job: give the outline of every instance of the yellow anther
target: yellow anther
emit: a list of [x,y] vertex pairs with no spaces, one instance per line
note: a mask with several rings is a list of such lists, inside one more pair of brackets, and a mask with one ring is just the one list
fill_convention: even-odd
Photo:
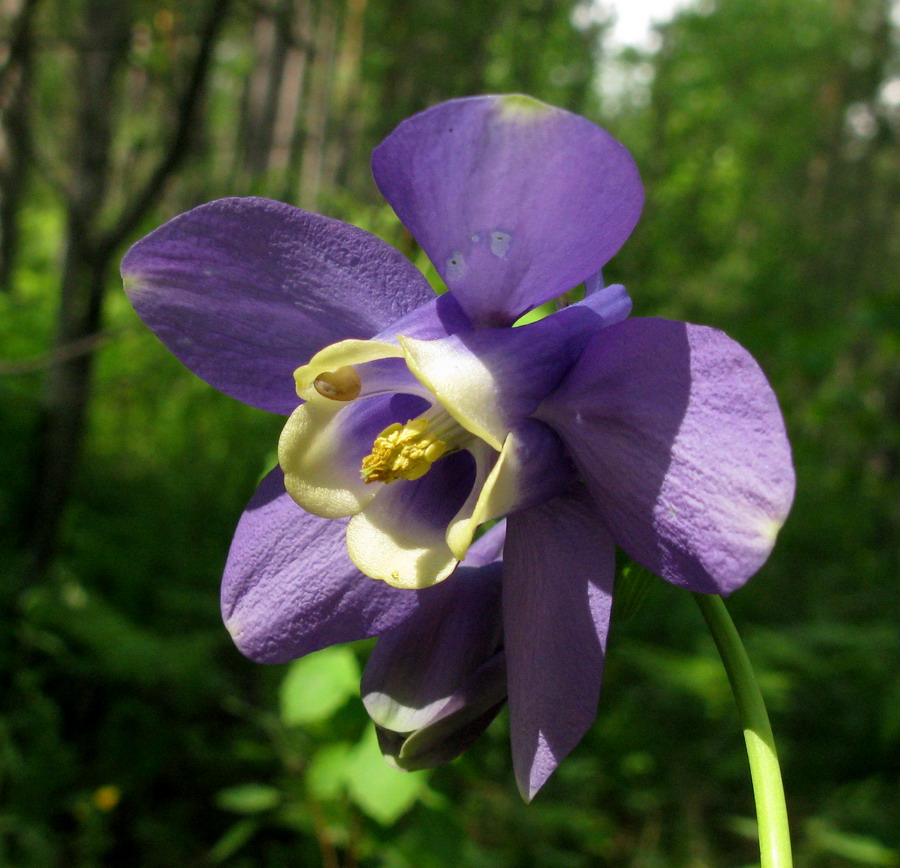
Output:
[[415,480],[425,475],[433,464],[446,452],[447,444],[433,435],[426,434],[430,423],[422,417],[403,424],[394,423],[383,430],[374,440],[372,452],[362,460],[361,475],[366,483],[379,482],[389,483],[398,479]]
[[324,397],[335,401],[348,402],[353,400],[359,395],[361,388],[360,377],[353,366],[344,366],[332,371],[324,371],[317,376],[313,383],[315,390]]

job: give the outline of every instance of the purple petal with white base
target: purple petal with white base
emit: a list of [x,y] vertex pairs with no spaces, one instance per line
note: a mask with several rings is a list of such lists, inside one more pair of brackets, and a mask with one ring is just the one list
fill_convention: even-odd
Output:
[[741,346],[716,329],[658,319],[631,319],[598,333],[556,392],[542,405],[537,414],[561,435],[597,502],[600,513],[615,538],[631,557],[672,583],[699,592],[727,594],[741,586],[766,560],[789,510],[795,489],[790,449],[776,397],[756,362]]
[[284,474],[285,486],[296,503],[308,511],[325,518],[342,518],[357,514],[378,492],[380,485],[366,485],[360,473],[363,458],[371,451],[373,441],[382,430],[394,422],[404,422],[418,415],[429,404],[420,398],[409,394],[381,394],[343,405],[338,402],[326,402],[339,410],[323,423],[317,422],[316,415],[321,408],[311,402],[303,404],[294,411],[284,429],[279,446],[279,463]]
[[447,526],[468,497],[475,479],[475,461],[470,453],[464,450],[453,453],[438,460],[427,474],[416,480],[400,479],[384,486],[366,508],[351,519],[347,529],[347,548],[353,561],[367,575],[402,588],[413,589],[428,587],[450,575],[458,563],[446,542]]
[[478,568],[460,567],[452,582],[446,582],[420,592],[421,606],[416,616],[380,639],[369,660],[361,684],[363,699],[371,718],[382,727],[405,733],[418,729],[438,716],[443,708],[479,668],[496,653],[500,646],[502,625],[500,611],[501,567],[497,564]]
[[615,564],[614,543],[602,525],[588,491],[579,486],[550,501],[510,516],[504,553],[503,597],[504,639],[507,660],[511,738],[515,773],[522,797],[529,801],[593,723],[596,715],[611,608]]
[[448,761],[469,747],[496,715],[506,698],[505,659],[501,647],[501,565],[497,563],[505,536],[505,523],[500,523],[474,543],[452,582],[439,585],[420,594],[421,606],[415,617],[381,637],[372,653],[362,679],[361,691],[366,709],[377,726],[382,751],[404,770],[431,767]]
[[236,399],[265,410],[287,414],[298,404],[290,373],[324,346],[348,338],[369,338],[409,312],[433,300],[433,293],[422,274],[398,251],[361,229],[269,199],[221,199],[176,217],[134,245],[123,258],[122,273],[129,296],[140,317],[188,368],[212,385]]
[[504,652],[498,651],[472,675],[466,683],[426,725],[408,734],[401,734],[376,725],[379,745],[386,758],[399,768],[408,771],[430,768],[449,762],[473,745],[506,703],[506,669]]
[[619,142],[585,119],[523,96],[489,96],[449,101],[406,120],[374,150],[372,162],[376,183],[410,232],[423,247],[452,292],[476,326],[507,326],[523,313],[590,278],[616,253],[636,224],[643,202],[642,186],[633,159]]
[[609,286],[581,302],[540,320],[517,328],[489,328],[460,332],[437,340],[399,339],[407,362],[415,374],[467,430],[481,437],[499,451],[508,431],[521,423],[556,386],[595,332],[627,317],[631,309],[631,302],[623,286]]
[[417,609],[419,601],[417,592],[401,591],[363,576],[351,563],[345,549],[345,521],[322,519],[302,511],[284,491],[282,472],[276,468],[263,480],[240,519],[229,554],[222,583],[222,611],[224,620],[238,648],[250,659],[263,663],[286,662],[327,646],[377,635],[396,627]]

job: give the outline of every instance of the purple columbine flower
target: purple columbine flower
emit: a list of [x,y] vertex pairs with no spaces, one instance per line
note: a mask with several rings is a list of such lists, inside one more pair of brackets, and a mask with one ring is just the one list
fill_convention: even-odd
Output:
[[[239,521],[221,589],[224,619],[242,653],[259,662],[284,662],[333,643],[381,635],[363,679],[364,702],[378,727],[383,750],[404,768],[447,760],[471,743],[508,696],[515,772],[521,791],[530,799],[595,718],[610,616],[616,542],[640,564],[676,585],[705,593],[730,593],[765,562],[792,501],[794,482],[789,446],[775,396],[758,366],[743,348],[715,329],[659,319],[627,318],[632,304],[623,286],[602,286],[600,270],[626,240],[638,218],[644,196],[636,167],[623,145],[583,118],[521,96],[489,96],[446,102],[403,122],[373,153],[376,184],[445,280],[449,293],[435,298],[426,280],[401,254],[359,228],[264,199],[220,200],[180,215],[136,244],[122,262],[126,288],[139,315],[188,368],[233,398],[289,417],[279,444],[279,467],[264,480]],[[584,282],[586,299],[527,326],[509,328],[522,314]],[[508,515],[501,566],[502,526],[471,545],[480,524]]]

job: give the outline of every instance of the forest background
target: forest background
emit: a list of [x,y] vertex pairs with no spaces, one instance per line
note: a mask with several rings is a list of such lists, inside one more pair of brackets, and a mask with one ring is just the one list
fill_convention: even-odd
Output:
[[794,510],[765,569],[729,602],[767,695],[781,752],[799,868],[900,864],[900,491],[900,292],[900,59],[897,10],[884,0],[708,0],[661,27],[653,51],[611,48],[604,14],[575,0],[200,0],[0,0],[0,778],[0,866],[386,866],[390,868],[752,865],[756,859],[752,797],[738,724],[722,667],[690,595],[654,581],[640,606],[616,604],[598,723],[530,807],[521,804],[512,779],[504,716],[460,761],[430,773],[395,773],[377,757],[358,697],[358,674],[369,643],[327,651],[290,666],[260,667],[240,658],[219,620],[217,588],[231,533],[257,479],[271,465],[281,420],[222,397],[183,369],[138,321],[120,289],[116,264],[129,243],[183,209],[225,195],[264,194],[361,225],[428,265],[375,189],[367,164],[370,150],[399,120],[444,98],[490,92],[521,91],[586,115],[611,130],[635,155],[649,195],[642,221],[606,275],[629,286],[637,314],[667,316],[720,327],[752,351],[778,392],[794,447],[799,486]]

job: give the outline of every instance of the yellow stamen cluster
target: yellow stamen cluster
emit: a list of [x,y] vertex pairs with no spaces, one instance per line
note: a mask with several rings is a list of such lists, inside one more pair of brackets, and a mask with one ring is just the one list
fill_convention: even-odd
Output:
[[407,422],[405,426],[395,422],[383,430],[375,439],[372,452],[362,460],[361,475],[366,483],[381,482],[387,483],[400,479],[415,480],[425,475],[433,464],[445,453],[448,444],[427,433],[429,422],[424,417]]

